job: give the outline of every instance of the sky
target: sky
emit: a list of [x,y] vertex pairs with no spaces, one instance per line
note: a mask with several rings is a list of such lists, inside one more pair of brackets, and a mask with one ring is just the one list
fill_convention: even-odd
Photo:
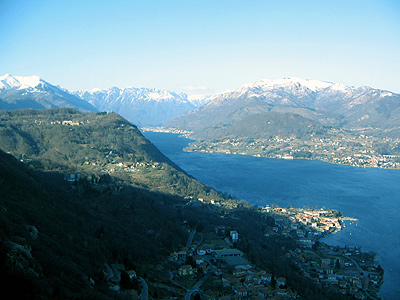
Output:
[[126,1],[38,0],[34,1],[0,0],[0,76],[8,73],[15,76],[27,76],[38,75],[48,82],[73,90],[105,89],[113,86],[159,88],[177,92],[196,93],[215,93],[238,88],[242,85],[263,79],[277,79],[291,77],[321,80],[355,86],[368,86],[400,93],[400,1],[348,0],[344,1],[258,0],[235,1],[201,0]]

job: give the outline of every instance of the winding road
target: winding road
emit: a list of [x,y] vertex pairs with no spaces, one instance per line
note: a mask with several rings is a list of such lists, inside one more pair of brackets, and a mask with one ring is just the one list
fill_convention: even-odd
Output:
[[139,281],[140,281],[143,287],[142,290],[141,294],[139,298],[141,300],[148,300],[148,286],[145,280],[141,277],[139,277]]

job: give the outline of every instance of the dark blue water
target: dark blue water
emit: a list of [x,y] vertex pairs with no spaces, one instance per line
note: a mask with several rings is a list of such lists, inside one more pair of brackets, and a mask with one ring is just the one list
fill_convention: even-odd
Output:
[[197,153],[184,152],[183,148],[191,141],[173,134],[145,132],[145,136],[151,141],[167,156],[189,174],[206,184],[220,191],[228,193],[239,199],[243,199],[257,206],[276,204],[284,207],[289,205],[297,207],[323,207],[335,209],[341,211],[344,215],[357,218],[359,222],[347,222],[345,228],[340,232],[323,239],[327,244],[361,246],[364,251],[373,251],[377,253],[378,261],[386,271],[382,288],[379,295],[384,299],[400,299],[400,170],[383,170],[371,168],[363,168],[335,165],[317,161],[268,159],[236,155]]

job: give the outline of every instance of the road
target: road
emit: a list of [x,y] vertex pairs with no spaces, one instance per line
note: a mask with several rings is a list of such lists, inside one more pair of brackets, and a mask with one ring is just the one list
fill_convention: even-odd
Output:
[[371,299],[378,300],[378,298],[369,293],[368,288],[368,286],[365,286],[365,284],[366,280],[369,275],[369,272],[362,269],[358,263],[357,261],[356,261],[352,258],[351,257],[342,255],[342,257],[346,258],[353,262],[357,268],[359,272],[363,274],[363,289]]
[[195,234],[196,234],[196,229],[197,225],[191,232],[188,239],[186,246],[188,248],[190,248],[191,245]]
[[148,300],[148,286],[145,280],[141,277],[139,277],[139,281],[140,281],[143,287],[142,290],[141,294],[139,298],[141,300]]
[[189,290],[187,292],[184,299],[186,300],[190,300],[191,296],[196,292],[198,292],[201,286],[212,274],[216,269],[216,267],[209,262],[208,261],[209,266],[209,270],[207,274],[198,282]]
[[205,276],[190,289],[186,294],[184,299],[186,300],[190,300],[190,299],[192,295],[193,294],[199,291],[200,286],[211,276],[211,272],[210,272]]
[[168,272],[170,276],[170,281],[175,285],[185,290],[186,291],[188,291],[186,288],[177,283],[173,280],[174,275],[173,274],[169,269]]

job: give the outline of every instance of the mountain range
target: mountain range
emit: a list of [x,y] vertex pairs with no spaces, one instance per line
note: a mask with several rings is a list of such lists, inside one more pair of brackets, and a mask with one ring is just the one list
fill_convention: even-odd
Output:
[[[195,132],[193,137],[204,139],[211,136],[228,135],[240,123],[240,129],[245,136],[249,130],[253,135],[265,132],[265,123],[271,124],[272,131],[267,134],[274,134],[281,126],[289,116],[295,116],[299,121],[298,125],[292,124],[292,131],[297,131],[298,127],[311,122],[314,127],[335,127],[365,133],[400,137],[400,95],[387,91],[365,87],[352,87],[340,84],[314,80],[306,80],[298,78],[287,78],[276,80],[262,80],[250,84],[246,84],[235,90],[212,96],[209,103],[165,125]],[[259,121],[256,125],[254,115]],[[289,128],[287,134],[291,133]],[[251,130],[247,127],[251,125]]]
[[62,107],[74,108],[84,112],[89,111],[99,111],[116,112],[132,123],[142,126],[160,126],[199,107],[208,100],[203,97],[197,97],[189,96],[184,93],[177,93],[161,89],[151,88],[133,88],[135,87],[123,88],[113,87],[105,90],[95,89],[87,91],[70,91],[62,87],[53,85],[37,76],[13,76],[6,74],[0,78],[0,109],[11,110],[25,108],[40,109]]
[[315,80],[301,79],[296,77],[274,80],[262,80],[243,85],[237,89],[218,94],[195,96],[154,88],[126,88],[94,89],[87,91],[69,91],[59,86],[51,84],[37,76],[24,77],[7,75],[0,77],[0,109],[32,108],[36,109],[60,107],[69,107],[84,111],[115,111],[132,123],[142,126],[165,126],[194,131],[193,138],[202,139],[233,135],[246,137],[271,136],[277,133],[288,135],[299,131],[300,127],[309,126],[319,131],[329,127],[338,128],[364,134],[371,134],[379,136],[400,137],[400,95],[393,92],[366,87],[352,87],[341,84]]
[[140,126],[160,126],[197,108],[196,102],[191,102],[186,94],[182,93],[176,93],[161,89],[151,88],[133,88],[135,87],[123,88],[114,87],[105,90],[95,89],[87,91],[74,92],[73,93],[91,104],[101,111],[112,111],[121,115],[130,121]]

